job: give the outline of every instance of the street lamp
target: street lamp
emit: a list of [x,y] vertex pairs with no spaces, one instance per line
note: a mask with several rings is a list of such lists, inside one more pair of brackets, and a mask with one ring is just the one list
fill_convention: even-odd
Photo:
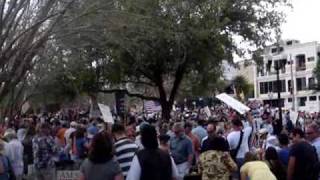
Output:
[[[282,69],[285,65],[287,63],[283,63],[280,59],[278,62],[277,60],[277,64],[276,62],[274,68],[276,70],[277,80],[277,89],[278,101],[277,105],[278,103],[279,115],[279,128],[281,131],[283,127],[282,122],[282,115],[281,98],[281,82],[279,77],[279,73],[280,69]],[[279,50],[279,46],[277,49],[278,49],[278,54],[280,54]]]

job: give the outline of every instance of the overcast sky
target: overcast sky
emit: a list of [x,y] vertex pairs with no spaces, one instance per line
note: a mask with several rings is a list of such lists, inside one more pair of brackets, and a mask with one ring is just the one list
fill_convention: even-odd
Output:
[[282,39],[296,39],[302,41],[300,42],[305,42],[316,41],[320,42],[320,0],[292,0],[293,8],[292,10],[288,12],[286,20],[287,22],[282,26],[283,36],[282,34]]

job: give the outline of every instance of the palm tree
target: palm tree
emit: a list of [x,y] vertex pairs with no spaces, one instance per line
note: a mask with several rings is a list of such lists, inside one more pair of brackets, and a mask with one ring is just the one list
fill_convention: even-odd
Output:
[[234,87],[236,92],[235,92],[238,99],[242,100],[246,99],[244,98],[249,96],[252,90],[252,86],[244,76],[239,75],[233,78],[232,83]]

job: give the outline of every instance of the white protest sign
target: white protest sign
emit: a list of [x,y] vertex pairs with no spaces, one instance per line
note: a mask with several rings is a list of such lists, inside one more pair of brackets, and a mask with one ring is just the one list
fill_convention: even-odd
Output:
[[77,180],[79,179],[81,174],[80,171],[57,171],[57,180]]
[[298,112],[294,111],[291,110],[290,113],[290,119],[294,125],[295,123],[296,125],[296,122],[298,118]]
[[99,108],[102,114],[103,118],[105,122],[112,123],[113,125],[114,121],[114,120],[111,113],[109,106],[107,106],[103,104],[98,103]]
[[207,117],[211,117],[211,112],[208,106],[204,107],[204,110],[207,116]]
[[30,102],[26,102],[22,105],[21,110],[22,114],[26,113],[29,109],[31,107],[29,103]]
[[225,93],[223,93],[216,96],[216,98],[220,100],[229,106],[234,109],[241,114],[243,114],[248,111],[250,110],[250,108],[242,103],[236,99],[230,96]]

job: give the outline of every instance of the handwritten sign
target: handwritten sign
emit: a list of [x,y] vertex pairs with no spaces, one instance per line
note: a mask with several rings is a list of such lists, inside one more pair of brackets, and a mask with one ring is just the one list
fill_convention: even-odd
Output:
[[77,180],[79,179],[81,174],[80,171],[57,171],[57,180]]
[[98,103],[99,108],[103,116],[104,121],[112,124],[114,123],[114,120],[111,113],[109,106],[107,106],[103,104]]

